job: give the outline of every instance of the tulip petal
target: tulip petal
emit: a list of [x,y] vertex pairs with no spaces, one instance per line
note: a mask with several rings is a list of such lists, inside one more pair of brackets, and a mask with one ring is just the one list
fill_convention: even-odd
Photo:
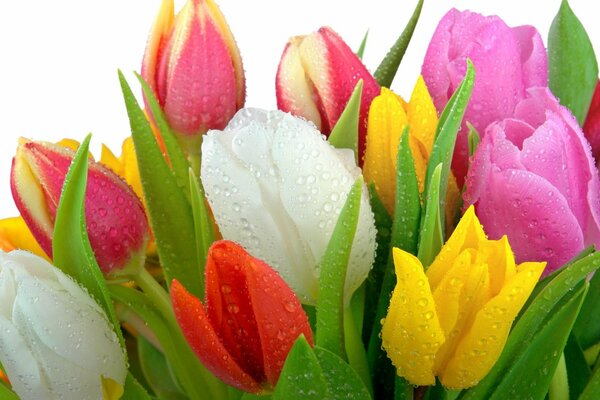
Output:
[[162,0],[160,8],[151,30],[144,56],[141,73],[148,84],[155,90],[157,85],[156,80],[157,62],[160,58],[167,36],[172,28],[174,16],[174,0]]
[[175,314],[178,322],[188,342],[205,366],[216,376],[228,384],[237,388],[248,392],[257,393],[261,391],[261,386],[251,376],[244,372],[230,355],[211,325],[200,300],[189,293],[178,281],[174,280],[171,286],[171,297]]
[[32,234],[22,217],[14,217],[0,220],[0,250],[9,251],[15,249],[27,250],[44,258],[49,261],[48,257],[42,249]]
[[479,311],[471,328],[461,341],[454,356],[450,361],[444,373],[441,378],[443,385],[449,388],[465,388],[475,385],[486,375],[498,358],[504,347],[512,322],[526,301],[537,282],[546,264],[536,262],[520,264],[518,273],[508,280],[498,295],[487,302],[483,308]]
[[511,28],[519,44],[521,52],[521,58],[523,77],[523,84],[525,88],[534,87],[548,87],[548,63],[545,46],[542,37],[535,27],[527,25]]
[[490,283],[490,288],[491,296],[496,296],[502,288],[516,273],[516,266],[514,256],[506,235],[497,240],[491,240],[480,242],[478,254],[478,258],[487,264],[488,268]]
[[383,324],[382,333],[383,346],[398,371],[398,375],[403,376],[415,385],[430,385],[435,383],[433,368],[436,352],[445,340],[438,318],[432,293],[420,261],[412,255],[394,247],[393,253],[397,279],[397,284],[391,299],[388,315]]
[[583,128],[584,133],[590,144],[592,149],[593,155],[597,164],[600,159],[600,79],[597,83]]
[[415,85],[409,102],[407,106],[407,113],[409,125],[411,126],[411,134],[417,138],[422,145],[425,154],[429,155],[432,149],[438,122],[437,112],[430,94],[428,90],[422,75],[420,75]]

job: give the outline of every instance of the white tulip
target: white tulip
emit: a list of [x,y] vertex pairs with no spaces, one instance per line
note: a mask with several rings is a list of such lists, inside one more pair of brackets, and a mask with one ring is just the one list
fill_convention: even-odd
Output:
[[14,391],[23,399],[47,400],[60,399],[104,399],[103,390],[111,388],[121,391],[127,372],[123,350],[104,312],[84,290],[69,277],[40,257],[24,251],[15,250],[9,253],[0,251],[0,360],[11,382]]
[[[239,243],[254,256],[260,258],[276,269],[304,303],[315,304],[318,290],[319,264],[351,187],[361,173],[355,162],[352,150],[332,148],[312,123],[280,111],[267,111],[256,109],[242,109],[235,116],[224,131],[210,130],[205,137],[202,146],[201,178],[216,220],[223,237]],[[346,302],[365,279],[373,263],[376,245],[374,219],[369,202],[368,191],[363,187],[358,225],[348,267],[345,285]]]

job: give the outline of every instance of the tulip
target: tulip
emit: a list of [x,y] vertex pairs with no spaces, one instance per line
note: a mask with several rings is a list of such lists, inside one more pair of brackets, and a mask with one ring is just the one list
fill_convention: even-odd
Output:
[[0,249],[7,252],[16,249],[20,249],[29,251],[48,260],[50,260],[46,254],[42,249],[27,226],[22,217],[13,217],[0,220]]
[[203,364],[216,376],[228,384],[245,391],[255,393],[266,392],[275,387],[288,353],[297,338],[303,334],[312,345],[312,332],[306,316],[296,296],[276,272],[264,262],[251,256],[238,244],[228,241],[214,242],[209,250],[206,265],[206,299],[204,303],[186,291],[178,281],[174,280],[171,286],[171,296],[176,318],[188,342]]
[[590,106],[583,127],[584,133],[591,145],[593,155],[596,161],[600,160],[600,80],[596,86]]
[[133,141],[130,136],[123,141],[121,156],[117,157],[107,146],[102,145],[102,150],[100,162],[110,169],[116,174],[123,178],[132,189],[138,197],[144,201],[142,185]]
[[461,12],[453,8],[440,21],[432,38],[425,56],[422,68],[422,74],[431,93],[438,112],[442,111],[450,97],[464,78],[466,71],[466,59],[470,58],[474,64],[477,75],[471,99],[465,114],[462,127],[457,140],[452,167],[461,187],[467,171],[468,146],[466,122],[470,122],[482,135],[490,123],[511,116],[517,103],[525,97],[526,89],[537,86],[547,86],[548,67],[545,47],[540,35],[535,28],[529,26],[509,27],[497,16],[486,17],[469,11]]
[[600,245],[600,183],[588,143],[572,114],[560,104],[547,88],[533,88],[528,91],[527,97],[517,105],[514,117],[490,125],[474,156],[466,183],[465,204],[475,204],[480,218],[490,236],[496,239],[506,234],[513,244],[517,261],[526,260],[548,261],[547,273],[556,270],[588,245]]
[[[423,79],[419,77],[416,83],[411,97],[408,103],[388,89],[382,87],[381,94],[372,101],[368,117],[367,147],[365,155],[364,172],[366,180],[374,183],[379,196],[389,212],[393,214],[394,209],[396,186],[397,151],[403,130],[406,126],[410,126],[409,139],[409,144],[414,162],[420,193],[424,191],[425,178],[428,160],[432,150],[438,120],[435,107]],[[453,222],[459,206],[460,194],[454,177],[450,176],[449,184],[446,201],[446,221]]]
[[393,253],[397,281],[382,330],[383,347],[397,369],[398,374],[414,385],[431,385],[435,383],[435,376],[439,377],[443,385],[452,389],[464,389],[477,384],[492,368],[504,348],[512,323],[534,288],[545,266],[545,262],[527,262],[517,265],[506,235],[497,241],[487,239],[473,207],[469,207],[456,229],[426,272],[418,258],[395,247]]
[[276,79],[277,108],[312,121],[325,136],[330,133],[341,115],[358,81],[362,79],[364,84],[361,100],[358,148],[360,161],[364,154],[367,117],[370,104],[373,98],[378,95],[380,89],[378,84],[356,55],[335,31],[327,27],[322,27],[318,31],[306,36],[298,36],[291,38],[284,50],[278,69]]
[[0,251],[0,360],[15,392],[24,400],[53,399],[94,399],[117,400],[122,394],[127,370],[124,353],[105,313],[86,292],[69,277],[43,259],[28,252],[16,250],[9,253]]
[[[134,273],[143,265],[145,248],[148,238],[148,224],[142,204],[130,187],[119,177],[102,165],[90,160],[85,205],[85,215],[89,240],[101,270],[108,276]],[[52,239],[56,214],[65,177],[74,155],[71,150],[50,143],[30,141],[22,138],[13,161],[11,176],[11,188],[16,205],[32,233],[47,255],[52,256]]]
[[243,106],[245,99],[245,79],[240,54],[232,34],[222,14],[213,0],[188,0],[182,9],[175,18],[173,0],[164,0],[151,32],[142,64],[142,76],[153,90],[170,126],[177,135],[196,152],[203,134],[209,129],[223,129],[236,111]]
[[[209,131],[202,144],[201,178],[222,237],[241,244],[246,250],[274,267],[305,304],[315,304],[318,293],[319,264],[351,187],[360,174],[351,150],[333,148],[309,122],[280,111],[266,111],[255,109],[242,109],[232,120],[225,131]],[[363,189],[357,228],[346,275],[345,296],[346,302],[367,276],[374,258],[375,246],[375,228],[367,191]]]

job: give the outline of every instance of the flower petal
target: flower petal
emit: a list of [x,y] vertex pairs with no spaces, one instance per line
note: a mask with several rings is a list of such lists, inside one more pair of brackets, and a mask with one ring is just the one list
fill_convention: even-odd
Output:
[[9,251],[15,249],[27,250],[50,261],[47,255],[42,249],[32,234],[22,217],[14,217],[0,220],[0,250]]

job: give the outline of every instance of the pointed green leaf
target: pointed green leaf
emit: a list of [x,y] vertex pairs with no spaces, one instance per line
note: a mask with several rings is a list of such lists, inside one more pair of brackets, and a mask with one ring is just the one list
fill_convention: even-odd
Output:
[[428,387],[423,400],[448,400],[448,394],[446,390],[442,385],[438,378],[436,380],[436,384]]
[[443,234],[441,221],[443,212],[440,208],[439,196],[441,191],[440,182],[443,164],[439,164],[434,170],[427,195],[425,205],[425,210],[419,238],[419,243],[418,258],[426,269],[431,264],[439,252],[443,244]]
[[302,334],[296,341],[288,355],[272,397],[273,400],[329,400],[330,398],[325,377],[314,352]]
[[358,222],[363,181],[360,176],[353,185],[342,209],[326,250],[320,262],[319,289],[319,294],[317,302],[317,344],[339,356],[345,358],[343,327],[344,293],[346,271]]
[[590,292],[586,298],[574,327],[574,332],[577,337],[579,343],[583,349],[587,349],[595,344],[600,342],[600,319],[597,311],[600,310],[600,274],[596,273],[590,281]]
[[316,346],[314,352],[320,365],[325,382],[326,381],[331,400],[341,400],[348,399],[348,394],[352,394],[352,400],[371,400],[369,392],[361,379],[354,370],[339,357],[333,353],[323,348]]
[[188,201],[168,166],[159,148],[151,128],[144,114],[123,75],[119,70],[119,77],[130,122],[148,213],[158,252],[168,286],[175,277],[189,291],[197,297],[202,291],[200,276],[200,270],[195,243],[195,233],[192,210]]
[[[577,399],[586,387],[587,383],[591,377],[591,371],[586,360],[582,349],[579,344],[576,336],[572,332],[567,342],[564,352],[566,364],[568,380],[569,397],[572,399]],[[591,284],[584,305],[586,300],[592,293]]]
[[182,400],[187,399],[173,380],[170,369],[164,354],[155,348],[150,342],[141,335],[137,337],[137,348],[142,370],[147,381],[156,395],[162,398],[176,400]]
[[583,26],[570,7],[567,1],[563,0],[559,10],[550,27],[548,42],[549,86],[556,97],[560,100],[561,104],[569,108],[577,119],[580,125],[584,123],[598,78],[598,65],[591,41]]
[[595,367],[592,376],[588,382],[584,390],[578,400],[596,400],[600,398],[600,366]]
[[5,400],[19,400],[19,397],[8,387],[4,385],[3,381],[0,381],[0,399]]
[[86,289],[99,305],[103,308],[124,349],[124,342],[120,326],[115,314],[106,285],[106,282],[98,266],[87,235],[85,216],[85,195],[87,183],[89,144],[92,135],[88,135],[78,148],[64,181],[63,188],[56,215],[53,239],[53,259],[54,265],[73,278]]
[[151,398],[146,391],[135,378],[131,373],[128,373],[126,379],[124,388],[124,392],[120,400],[150,400]]
[[394,400],[413,400],[414,394],[414,386],[412,385],[402,377],[396,375],[394,386]]
[[[448,181],[449,174],[457,136],[467,106],[470,99],[475,79],[475,69],[470,59],[467,59],[467,70],[464,78],[448,102],[441,115],[436,131],[435,140],[427,166],[425,182],[425,198],[427,198],[434,169],[441,163],[443,166],[440,177],[439,194],[440,210],[445,210],[445,204]],[[441,227],[445,226],[444,215],[443,211],[440,216]]]
[[467,121],[468,130],[469,128],[468,135],[468,136],[469,157],[473,156],[480,142],[480,136],[479,134],[473,125],[468,122]]
[[359,129],[360,107],[362,93],[363,83],[362,79],[357,83],[349,100],[345,108],[329,136],[328,141],[330,144],[337,148],[347,148],[353,150],[355,156],[355,160],[358,165],[358,141]]
[[567,268],[563,269],[539,291],[532,301],[528,304],[518,320],[514,324],[504,349],[497,362],[485,378],[476,386],[461,395],[460,399],[487,399],[495,389],[525,354],[529,351],[531,343],[538,338],[539,334],[549,322],[549,318],[553,317],[568,301],[572,299],[575,292],[574,287],[584,281],[588,275],[600,267],[600,253],[592,253],[576,261]]
[[188,175],[189,162],[188,162],[184,152],[176,138],[173,134],[169,126],[157,100],[152,90],[142,77],[137,72],[135,74],[142,87],[143,92],[152,112],[152,115],[165,146],[172,171],[178,185],[189,199],[190,193],[190,189]]
[[411,39],[420,16],[424,0],[419,0],[415,9],[411,17],[403,31],[380,64],[374,74],[375,78],[380,85],[384,87],[390,87]]
[[367,30],[362,40],[359,48],[356,54],[361,60],[363,57],[364,53],[368,37],[369,33],[369,30]]

